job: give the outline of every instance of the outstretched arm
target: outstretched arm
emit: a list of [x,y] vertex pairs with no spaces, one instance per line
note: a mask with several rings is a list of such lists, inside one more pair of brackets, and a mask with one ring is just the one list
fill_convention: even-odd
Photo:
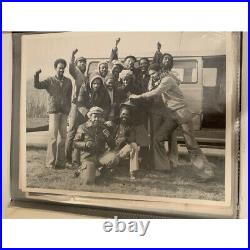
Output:
[[132,101],[134,100],[143,99],[149,99],[162,94],[168,90],[171,86],[172,84],[172,80],[169,78],[162,80],[161,81],[157,88],[154,89],[148,92],[146,92],[140,95],[130,95],[129,99]]

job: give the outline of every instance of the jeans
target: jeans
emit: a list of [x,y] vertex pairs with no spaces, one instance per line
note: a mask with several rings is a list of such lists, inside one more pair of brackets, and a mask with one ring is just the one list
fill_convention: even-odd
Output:
[[64,167],[65,165],[65,143],[67,132],[67,117],[69,117],[65,114],[59,113],[55,113],[57,114],[49,114],[49,140],[47,149],[46,166],[50,168],[53,167]]
[[78,108],[76,104],[72,104],[70,113],[69,126],[67,134],[66,147],[66,158],[68,162],[72,162],[80,165],[80,152],[78,149],[74,148],[73,147],[73,141],[75,137],[77,130],[77,129],[79,125],[84,123],[84,121],[85,121],[83,116],[78,110]]

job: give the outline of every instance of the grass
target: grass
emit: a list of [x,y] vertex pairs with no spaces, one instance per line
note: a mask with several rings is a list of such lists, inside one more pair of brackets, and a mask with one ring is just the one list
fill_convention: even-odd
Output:
[[143,171],[143,170],[138,173],[138,177],[134,182],[129,181],[128,168],[126,164],[121,165],[112,175],[105,177],[98,177],[96,180],[96,184],[92,186],[83,185],[80,178],[74,178],[74,171],[69,169],[58,170],[45,168],[45,163],[46,151],[43,149],[31,149],[27,149],[27,187],[39,188],[58,189],[84,191],[127,194],[181,198],[200,199],[222,201],[224,200],[224,190],[225,162],[223,157],[211,157],[208,159],[217,165],[216,173],[216,177],[212,180],[205,182],[201,182],[195,177],[186,155],[181,155],[178,167],[174,171],[168,174],[166,173],[153,170]]

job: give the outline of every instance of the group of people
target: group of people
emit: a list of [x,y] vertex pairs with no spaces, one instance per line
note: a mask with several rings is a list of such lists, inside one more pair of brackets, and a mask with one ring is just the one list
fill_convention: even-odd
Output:
[[[78,50],[74,49],[69,65],[69,72],[74,80],[74,84],[63,74],[68,63],[63,59],[57,59],[54,64],[56,74],[40,82],[39,78],[40,70],[35,73],[34,80],[34,87],[40,89],[46,89],[48,94],[49,134],[46,162],[46,166],[50,168],[63,168],[67,166],[75,169],[75,177],[81,176],[86,184],[94,184],[96,177],[108,171],[113,171],[123,159],[129,159],[130,179],[134,180],[139,169],[152,169],[170,171],[178,164],[178,155],[176,133],[177,127],[182,132],[191,161],[192,165],[198,176],[204,179],[211,179],[214,175],[214,166],[204,155],[195,139],[192,129],[192,121],[193,115],[189,110],[179,86],[181,82],[178,77],[172,70],[174,61],[171,54],[161,52],[161,44],[157,42],[157,49],[151,63],[148,58],[141,58],[137,61],[136,57],[129,55],[121,62],[118,57],[118,45],[121,39],[117,39],[109,60],[99,62],[95,71],[90,74],[86,75],[87,59],[82,56],[75,58]],[[164,146],[168,141],[168,152]],[[70,124],[67,129],[68,119]]]

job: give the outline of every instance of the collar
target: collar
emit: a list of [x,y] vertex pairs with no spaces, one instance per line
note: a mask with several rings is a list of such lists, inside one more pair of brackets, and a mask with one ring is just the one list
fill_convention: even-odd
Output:
[[55,75],[55,78],[59,81],[63,82],[65,78],[63,75],[62,79],[59,79],[57,75]]

